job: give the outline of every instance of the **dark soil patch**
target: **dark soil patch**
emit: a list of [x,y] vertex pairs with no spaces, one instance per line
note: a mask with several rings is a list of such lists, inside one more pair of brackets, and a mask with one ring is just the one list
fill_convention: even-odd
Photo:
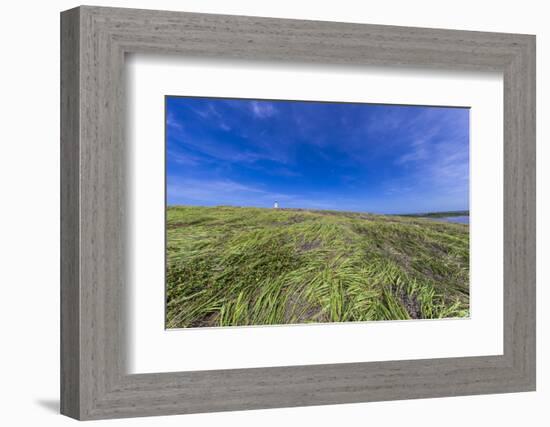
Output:
[[218,326],[218,321],[219,315],[217,312],[213,312],[208,314],[202,318],[198,319],[190,324],[189,327],[213,327]]
[[404,290],[400,288],[395,292],[394,292],[396,296],[400,301],[405,308],[409,315],[413,319],[418,319],[422,318],[421,306],[419,301],[413,296],[408,295]]
[[317,240],[313,241],[304,243],[299,246],[298,247],[299,252],[301,252],[301,253],[310,251],[316,249],[321,246],[321,242]]
[[179,222],[175,222],[177,223],[168,223],[167,225],[167,229],[172,229],[184,227],[188,227],[189,225],[190,224]]
[[286,221],[272,222],[272,225],[277,226],[291,225],[303,222],[306,220],[303,216],[299,216],[297,215],[295,216],[289,217]]

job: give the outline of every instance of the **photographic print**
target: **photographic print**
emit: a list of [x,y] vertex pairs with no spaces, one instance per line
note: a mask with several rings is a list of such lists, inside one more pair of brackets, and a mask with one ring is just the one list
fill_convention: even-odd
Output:
[[236,99],[205,97],[165,96],[166,177],[166,328],[223,327],[390,320],[461,318],[469,316],[469,107],[398,105],[290,100]]

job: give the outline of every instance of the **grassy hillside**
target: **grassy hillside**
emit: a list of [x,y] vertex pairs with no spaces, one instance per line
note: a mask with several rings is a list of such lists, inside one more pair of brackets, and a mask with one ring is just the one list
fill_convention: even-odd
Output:
[[384,216],[344,212],[222,207],[168,207],[167,215],[167,328],[207,326],[283,324],[311,322],[356,321],[469,316],[469,226],[408,217]]

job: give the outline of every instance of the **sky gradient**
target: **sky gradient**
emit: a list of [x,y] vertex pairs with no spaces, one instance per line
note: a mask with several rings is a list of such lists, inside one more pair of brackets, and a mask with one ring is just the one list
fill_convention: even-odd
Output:
[[365,104],[174,97],[166,97],[166,149],[167,205],[188,205],[211,206],[221,205],[271,207],[276,200],[281,208],[327,209],[379,213],[412,213],[463,210],[469,210],[469,108],[457,108]]

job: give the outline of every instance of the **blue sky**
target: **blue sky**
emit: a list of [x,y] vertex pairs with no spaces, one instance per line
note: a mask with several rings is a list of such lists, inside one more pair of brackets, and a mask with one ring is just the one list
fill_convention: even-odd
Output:
[[378,213],[411,213],[469,209],[469,109],[415,106],[203,98],[166,97],[166,135],[167,201],[169,205],[191,205],[210,206],[223,205],[271,207],[276,200],[282,207],[343,210]]

